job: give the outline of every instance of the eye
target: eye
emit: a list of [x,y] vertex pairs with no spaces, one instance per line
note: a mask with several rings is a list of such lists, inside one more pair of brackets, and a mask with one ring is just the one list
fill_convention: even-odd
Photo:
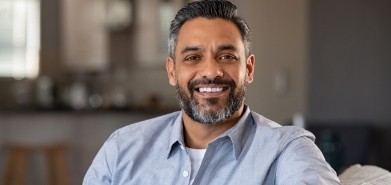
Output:
[[237,57],[231,54],[223,54],[225,55],[221,55],[219,58],[220,61],[227,62],[233,62],[237,60]]
[[202,58],[201,57],[197,55],[188,55],[190,56],[186,56],[184,60],[187,61],[191,62],[198,61]]

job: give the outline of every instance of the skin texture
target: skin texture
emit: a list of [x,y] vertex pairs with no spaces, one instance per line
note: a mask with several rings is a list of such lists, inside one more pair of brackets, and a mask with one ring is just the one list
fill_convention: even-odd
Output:
[[[246,84],[250,84],[253,80],[255,57],[252,55],[246,57],[241,35],[234,23],[220,18],[209,19],[200,17],[186,22],[182,27],[179,32],[177,40],[177,45],[175,49],[175,59],[168,57],[166,61],[166,68],[168,75],[170,85],[180,88],[185,96],[194,98],[198,101],[197,108],[202,112],[209,112],[224,109],[231,90],[236,94],[243,91]],[[208,143],[223,133],[234,125],[240,118],[244,109],[243,103],[239,109],[235,112],[227,119],[216,124],[208,124],[197,122],[190,117],[183,110],[183,121],[186,146],[192,148],[207,148]],[[193,89],[189,89],[189,82],[205,79],[216,79],[216,78],[228,81],[233,81],[235,84],[235,89],[227,85],[221,84],[207,84],[195,85]],[[224,89],[219,92],[200,92],[199,87],[218,88]]]

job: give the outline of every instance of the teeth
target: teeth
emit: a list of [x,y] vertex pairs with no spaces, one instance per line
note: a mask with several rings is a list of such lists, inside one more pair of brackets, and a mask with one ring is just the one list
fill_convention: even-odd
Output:
[[199,91],[202,92],[220,92],[224,89],[221,87],[213,88],[205,87],[203,88],[199,88]]

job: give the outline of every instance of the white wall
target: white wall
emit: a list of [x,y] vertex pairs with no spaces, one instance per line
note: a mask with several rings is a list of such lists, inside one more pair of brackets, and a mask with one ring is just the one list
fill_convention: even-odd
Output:
[[[283,124],[287,122],[296,113],[301,113],[305,115],[307,112],[307,107],[308,85],[307,81],[308,77],[308,29],[309,17],[308,0],[295,0],[297,1],[285,0],[272,1],[268,0],[254,0],[241,3],[241,11],[251,28],[253,33],[253,52],[256,57],[255,77],[254,82],[250,87],[248,98],[248,103],[252,109],[269,118]],[[286,91],[282,93],[278,93],[275,88],[276,73],[281,73],[281,69],[283,75],[286,75],[287,84]]]

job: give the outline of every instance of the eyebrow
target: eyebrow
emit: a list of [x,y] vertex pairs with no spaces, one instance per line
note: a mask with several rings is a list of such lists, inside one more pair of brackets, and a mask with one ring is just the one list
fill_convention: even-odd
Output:
[[187,52],[194,51],[200,51],[202,48],[198,46],[187,46],[189,47],[185,47],[182,51],[181,49],[181,54],[183,54]]
[[[219,46],[218,46],[217,50],[220,51],[228,50],[237,51],[237,48],[234,46],[230,44],[224,44]],[[181,54],[183,54],[187,52],[195,51],[199,51],[202,50],[202,47],[198,46],[187,46],[189,47],[185,47],[182,51],[181,49]]]
[[218,51],[222,51],[227,50],[237,51],[237,48],[234,46],[230,44],[224,44],[226,45],[222,45],[218,46]]

